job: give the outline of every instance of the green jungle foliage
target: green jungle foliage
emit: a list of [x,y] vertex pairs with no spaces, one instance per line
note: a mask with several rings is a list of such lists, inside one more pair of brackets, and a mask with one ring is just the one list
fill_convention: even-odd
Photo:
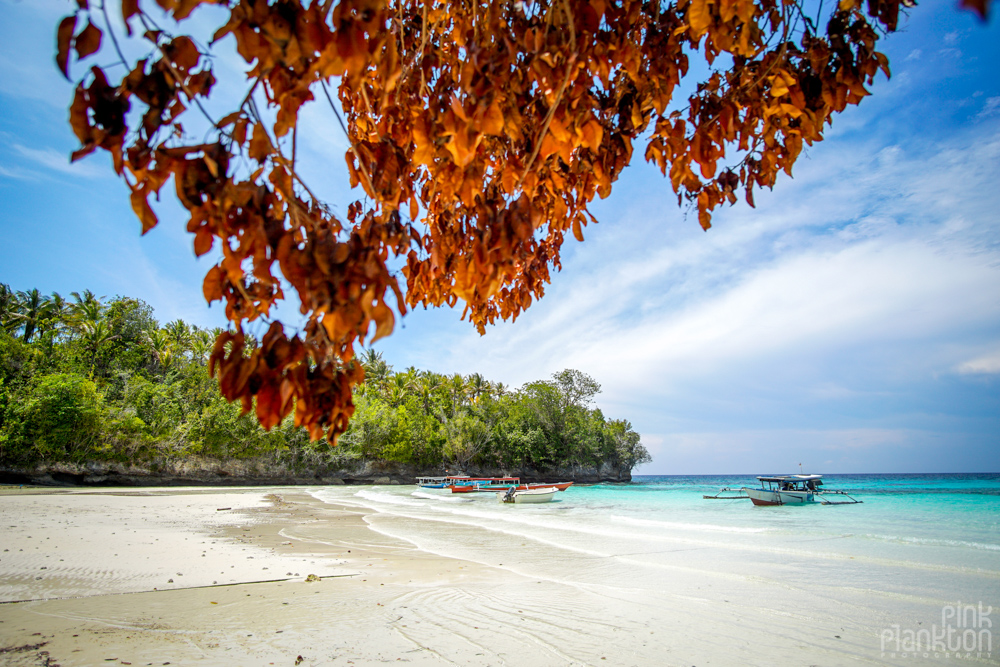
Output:
[[239,404],[229,404],[218,395],[216,383],[207,374],[206,361],[217,334],[176,320],[161,327],[147,303],[121,296],[105,301],[88,291],[72,293],[69,301],[56,294],[45,296],[36,290],[15,293],[0,283],[0,462],[11,465],[57,462],[113,461],[130,462],[174,460],[195,456],[221,459],[268,458],[302,468],[318,465],[347,465],[364,461],[392,461],[426,469],[447,467],[544,470],[563,465],[598,466],[605,463],[625,471],[651,459],[627,420],[608,420],[592,403],[601,385],[580,371],[566,370],[513,391],[478,375],[444,375],[412,368],[397,373],[372,349],[360,358],[366,369],[366,381],[355,394],[356,413],[336,448],[323,440],[314,443],[289,419],[266,433],[251,416],[241,416]]

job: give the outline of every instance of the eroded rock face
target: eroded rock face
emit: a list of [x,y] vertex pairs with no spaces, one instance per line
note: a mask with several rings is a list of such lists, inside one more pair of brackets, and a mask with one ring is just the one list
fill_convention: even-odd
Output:
[[[204,459],[191,457],[183,460],[169,460],[127,464],[111,462],[63,463],[45,463],[32,467],[0,466],[0,483],[57,486],[97,485],[104,486],[155,486],[188,485],[224,486],[256,485],[413,484],[417,476],[437,476],[460,473],[454,470],[423,469],[408,465],[374,461],[360,461],[353,465],[303,469],[261,459]],[[469,467],[461,473],[473,476],[515,476],[526,482],[555,481],[573,481],[578,483],[631,482],[631,471],[607,463],[600,466],[561,466],[546,470],[524,469],[500,469]]]

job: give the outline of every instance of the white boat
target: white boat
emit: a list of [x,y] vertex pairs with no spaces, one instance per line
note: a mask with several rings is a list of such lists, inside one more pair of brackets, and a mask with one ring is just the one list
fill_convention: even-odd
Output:
[[761,484],[760,488],[742,487],[738,489],[726,487],[714,495],[703,495],[703,499],[733,500],[750,498],[754,505],[763,506],[799,505],[815,503],[826,505],[859,504],[864,502],[851,497],[846,491],[823,489],[822,475],[799,474],[795,475],[761,476],[757,478]]
[[751,500],[754,505],[767,506],[804,504],[817,502],[817,492],[823,483],[821,475],[810,475],[801,474],[765,477],[756,477],[761,483],[761,488],[749,488],[745,487],[741,489]]
[[521,504],[526,503],[542,503],[552,501],[557,493],[558,489],[553,487],[547,488],[538,488],[522,490],[512,488],[505,492],[496,494],[500,502]]

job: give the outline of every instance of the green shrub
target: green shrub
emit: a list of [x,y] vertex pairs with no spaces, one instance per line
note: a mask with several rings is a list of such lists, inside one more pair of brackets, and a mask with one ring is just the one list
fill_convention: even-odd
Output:
[[62,461],[86,459],[99,441],[101,429],[101,414],[102,400],[93,382],[82,376],[71,373],[60,373],[42,377],[19,401],[9,401],[3,426],[5,454],[9,453],[18,459]]

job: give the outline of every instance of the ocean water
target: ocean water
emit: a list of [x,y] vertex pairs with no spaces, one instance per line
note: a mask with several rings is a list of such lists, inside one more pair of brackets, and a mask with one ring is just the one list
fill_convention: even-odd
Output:
[[[685,656],[719,660],[739,652],[741,664],[765,664],[759,651],[797,647],[818,664],[912,664],[924,660],[936,665],[934,657],[900,654],[900,632],[948,624],[947,609],[972,604],[996,610],[988,621],[1000,620],[1000,474],[945,474],[937,475],[826,475],[826,489],[847,491],[862,504],[754,507],[749,500],[705,500],[723,487],[758,486],[754,476],[639,476],[630,484],[573,486],[549,504],[505,505],[491,493],[460,495],[412,486],[327,487],[312,492],[320,500],[364,509],[371,529],[410,544],[420,550],[498,568],[525,579],[548,583],[547,602],[585,623],[588,613],[614,617],[616,630],[644,636],[660,622],[675,627],[670,646]],[[998,665],[999,645],[991,652],[965,655],[966,660]],[[655,659],[655,652],[644,658],[640,648],[634,664]],[[683,624],[675,615],[683,608]]]

